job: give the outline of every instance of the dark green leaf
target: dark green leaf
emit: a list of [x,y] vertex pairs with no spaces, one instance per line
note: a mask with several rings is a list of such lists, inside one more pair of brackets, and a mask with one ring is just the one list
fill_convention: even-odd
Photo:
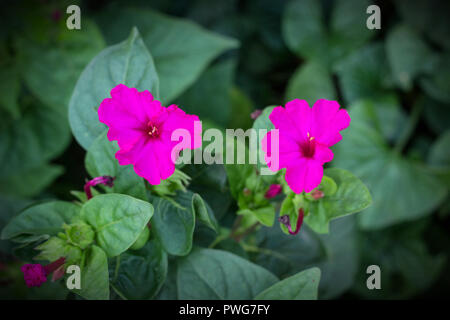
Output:
[[109,47],[100,52],[83,71],[75,87],[69,106],[69,119],[73,134],[83,148],[88,149],[95,139],[105,130],[105,126],[98,121],[97,110],[102,100],[108,97],[111,90],[117,85],[122,83],[130,87],[134,87],[141,91],[148,90],[158,99],[159,93],[159,82],[151,54],[149,53],[137,29],[135,27],[131,32],[130,36],[125,41]]
[[111,283],[115,291],[122,297],[128,299],[152,299],[158,293],[165,281],[168,269],[167,255],[157,240],[153,239],[148,242],[144,247],[136,251],[131,249],[117,257],[111,267],[112,278]]
[[320,269],[316,268],[313,268],[302,271],[275,284],[262,292],[255,297],[255,300],[316,300],[317,298],[320,279]]
[[178,299],[218,299],[222,300],[235,299],[251,299],[268,287],[276,283],[278,279],[270,272],[239,257],[225,251],[209,249],[195,249],[191,254],[186,257],[179,260],[177,271],[178,295]]
[[153,206],[147,202],[126,195],[118,194],[103,194],[94,197],[84,204],[81,211],[81,217],[89,224],[93,227],[96,232],[96,239],[97,243],[106,253],[110,257],[117,256],[129,248],[136,240],[149,221],[153,214]]

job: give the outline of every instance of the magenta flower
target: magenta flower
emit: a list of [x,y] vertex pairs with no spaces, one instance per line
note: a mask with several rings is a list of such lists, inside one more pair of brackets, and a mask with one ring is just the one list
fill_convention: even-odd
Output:
[[102,184],[109,187],[113,187],[114,183],[113,182],[115,178],[110,176],[100,176],[86,182],[84,186],[84,190],[88,200],[92,198],[91,186],[92,187],[93,187],[99,184]]
[[294,235],[298,234],[301,228],[303,221],[304,216],[304,212],[303,208],[300,208],[299,211],[299,215],[297,220],[296,229],[294,230],[292,230],[292,225],[291,227],[289,215],[284,215],[279,217],[279,222],[285,225],[288,229],[289,234]]
[[62,257],[57,260],[43,267],[41,264],[26,264],[21,267],[21,271],[23,272],[25,282],[28,287],[39,287],[47,281],[47,276],[56,270],[62,268],[65,262],[65,258]]
[[279,194],[280,194],[282,190],[282,186],[279,184],[271,184],[269,188],[265,194],[265,198],[269,199],[273,198]]
[[156,185],[173,174],[175,169],[175,161],[172,156],[172,149],[180,143],[171,139],[173,132],[178,129],[184,129],[189,132],[191,139],[187,145],[179,148],[177,152],[187,148],[193,149],[201,146],[201,125],[199,130],[194,130],[194,122],[199,120],[198,116],[187,114],[175,105],[171,105],[167,108],[162,106],[160,101],[154,99],[149,91],[140,92],[134,88],[129,88],[122,83],[111,90],[111,97],[103,100],[98,110],[99,120],[110,128],[107,135],[110,141],[117,140],[120,149],[115,155],[120,165],[132,164],[137,175],[144,177],[151,185]]
[[262,141],[262,147],[266,155],[265,160],[271,170],[276,171],[282,168],[286,168],[285,178],[288,185],[295,193],[310,192],[320,184],[323,176],[323,165],[333,159],[333,153],[330,148],[342,139],[340,131],[348,127],[351,120],[346,110],[340,108],[338,102],[321,99],[317,100],[312,109],[305,100],[296,99],[287,103],[285,108],[279,106],[273,109],[269,118],[279,132],[278,151],[278,163],[272,161],[273,157],[272,150],[277,148],[272,145],[271,136],[273,131],[267,133]]

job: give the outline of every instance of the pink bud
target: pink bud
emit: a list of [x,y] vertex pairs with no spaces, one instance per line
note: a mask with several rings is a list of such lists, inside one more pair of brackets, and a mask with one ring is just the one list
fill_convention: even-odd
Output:
[[263,110],[257,109],[256,110],[252,112],[250,116],[251,118],[251,119],[255,120],[261,115],[262,111]]
[[279,184],[271,184],[269,188],[265,194],[265,198],[269,199],[273,198],[279,194],[280,194],[282,190],[282,186]]

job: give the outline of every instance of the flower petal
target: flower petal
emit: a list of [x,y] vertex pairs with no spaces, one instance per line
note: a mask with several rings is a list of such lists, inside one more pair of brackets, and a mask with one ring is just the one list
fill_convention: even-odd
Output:
[[297,194],[303,192],[303,191],[307,193],[311,191],[319,185],[322,179],[323,175],[323,168],[320,162],[314,160],[306,159],[302,159],[298,165],[294,167],[287,167],[286,172],[285,178],[287,183],[292,190]]
[[339,132],[349,126],[351,120],[346,110],[344,109],[339,109],[339,105],[336,101],[332,101],[323,99],[318,99],[314,105],[312,111],[313,116],[311,130],[311,135],[319,142],[327,146],[332,146],[338,142],[343,138]]

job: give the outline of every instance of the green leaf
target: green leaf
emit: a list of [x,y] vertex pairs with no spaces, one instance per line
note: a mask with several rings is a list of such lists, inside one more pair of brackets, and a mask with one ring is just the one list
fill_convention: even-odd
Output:
[[427,70],[427,63],[431,63],[431,51],[426,44],[413,29],[405,25],[398,25],[389,32],[386,42],[386,52],[396,83],[404,90],[410,90],[412,87],[414,78],[421,73]]
[[246,129],[252,126],[251,112],[253,111],[253,103],[247,95],[237,87],[233,87],[230,92],[231,106],[231,112],[229,126],[228,124],[227,128],[239,128]]
[[[425,239],[425,232],[428,233],[432,230],[424,231],[423,221],[418,221],[374,232],[366,232],[360,236],[361,267],[354,288],[355,293],[367,299],[405,299],[412,298],[423,292],[433,284],[439,277],[445,269],[446,256],[443,252],[435,254],[431,249],[427,247]],[[366,272],[366,267],[373,264],[378,265],[381,270],[381,290],[368,290],[366,283],[368,276]]]
[[195,224],[194,194],[188,191],[184,192],[178,191],[175,197],[171,198],[165,198],[153,197],[150,199],[155,209],[155,214],[152,220],[152,229],[165,251],[172,255],[177,255],[181,256],[189,253],[192,247],[192,241]]
[[228,179],[230,189],[231,193],[236,200],[238,200],[240,195],[245,187],[246,179],[253,175],[255,171],[254,165],[246,164],[226,164],[225,167]]
[[205,119],[213,121],[219,125],[226,126],[231,120],[231,94],[236,61],[229,59],[222,62],[219,62],[211,66],[201,75],[196,83],[186,91],[175,101],[182,109],[188,113],[197,114],[201,119]]
[[334,85],[331,76],[325,67],[316,62],[308,62],[303,64],[298,68],[290,79],[286,90],[286,100],[289,101],[295,99],[299,99],[306,100],[311,106],[319,99],[323,99],[334,100],[336,96]]
[[423,110],[426,122],[429,128],[436,134],[440,134],[447,130],[450,126],[450,104],[445,104],[428,97],[423,100],[424,105]]
[[337,185],[337,191],[330,195],[325,194],[323,198],[317,201],[312,201],[309,205],[309,213],[304,220],[313,230],[319,233],[327,233],[329,221],[336,218],[361,211],[367,208],[372,202],[371,196],[366,186],[358,178],[348,171],[342,169],[333,168],[325,170],[324,174],[334,180]]
[[95,139],[105,130],[105,126],[98,121],[97,110],[102,100],[108,97],[111,90],[117,85],[122,83],[130,87],[138,88],[139,91],[148,90],[157,98],[159,97],[159,82],[151,54],[148,51],[137,29],[133,28],[129,37],[125,41],[109,47],[100,52],[89,64],[84,70],[78,80],[69,104],[69,120],[72,131],[76,139],[84,149],[88,149]]
[[0,193],[26,197],[30,197],[35,195],[52,183],[55,179],[63,173],[63,167],[54,165],[44,164],[39,166],[27,169],[23,171],[16,172],[12,172],[11,175],[1,179]]
[[96,232],[96,239],[97,243],[106,253],[110,257],[116,256],[128,249],[136,240],[149,221],[153,214],[153,206],[148,203],[126,195],[118,194],[102,194],[94,197],[84,204],[81,210],[81,217],[89,224],[93,227]]
[[425,76],[420,80],[420,84],[422,88],[427,94],[435,99],[444,103],[450,103],[450,53],[444,53],[437,57],[437,58],[431,67],[430,75]]
[[115,157],[115,154],[119,149],[116,141],[108,141],[105,130],[91,145],[86,155],[85,164],[87,170],[91,177],[96,177],[106,175],[114,177],[114,186],[111,188],[104,188],[108,192],[126,194],[142,200],[147,200],[145,185],[143,179],[134,172],[132,165],[122,166],[120,165]]
[[431,148],[428,159],[428,163],[434,166],[443,167],[450,166],[450,130],[448,130],[438,138]]
[[73,291],[84,298],[90,300],[108,300],[110,295],[109,288],[108,266],[107,257],[104,251],[100,248],[94,245],[86,252],[85,262],[81,269],[81,289],[74,289]]
[[20,110],[18,102],[18,98],[20,89],[19,73],[14,65],[6,64],[2,64],[0,67],[0,107],[11,115],[15,119],[19,118],[20,114]]
[[443,200],[446,194],[445,186],[424,165],[405,159],[389,147],[378,130],[371,126],[363,119],[358,118],[357,115],[366,113],[357,110],[371,108],[370,103],[361,102],[354,105],[350,110],[352,122],[349,128],[343,132],[343,140],[335,146],[335,156],[333,162],[334,166],[350,170],[364,182],[371,192],[374,204],[358,216],[360,225],[365,229],[378,229],[402,222],[417,219],[431,213]]
[[252,128],[256,130],[257,134],[258,148],[258,158],[257,165],[258,169],[267,168],[267,165],[264,159],[264,153],[262,150],[262,144],[261,142],[264,136],[265,135],[260,135],[259,129],[264,129],[268,132],[275,128],[269,117],[275,106],[268,106],[262,110],[262,112],[259,116],[254,122]]
[[[15,120],[5,119],[4,125],[0,126],[0,161],[0,184],[3,190],[7,188],[8,180],[16,186],[15,190],[23,188],[20,193],[27,195],[34,195],[38,193],[42,187],[51,182],[56,175],[61,172],[61,168],[47,165],[46,162],[59,155],[65,148],[70,140],[70,132],[65,122],[65,111],[61,110],[53,110],[39,104],[25,104],[21,117]],[[19,185],[21,179],[30,183]]]
[[419,1],[409,1],[395,0],[394,3],[398,12],[399,12],[402,18],[409,24],[419,31],[426,34],[435,44],[446,49],[450,49],[450,40],[448,36],[450,28],[450,25],[447,17],[447,13],[450,9],[449,2],[439,0]]
[[307,268],[318,267],[321,271],[321,278],[319,288],[319,298],[324,299],[329,299],[337,297],[346,291],[353,285],[359,266],[358,240],[355,225],[355,215],[350,215],[331,221],[329,234],[317,234],[305,225],[297,235],[285,235],[280,228],[261,228],[257,235],[255,247],[246,247],[248,251],[253,252],[252,261],[267,268],[282,279],[295,274]]
[[193,209],[196,215],[196,218],[210,228],[218,233],[219,231],[219,226],[214,214],[214,213],[210,207],[202,198],[199,194],[194,194],[192,200]]
[[227,50],[235,48],[239,45],[236,40],[210,32],[188,20],[167,16],[150,10],[130,8],[116,8],[112,7],[103,14],[102,21],[106,38],[114,43],[126,36],[125,32],[136,25],[142,33],[142,37],[146,45],[152,53],[158,73],[161,85],[161,100],[166,104],[173,100],[195,82],[195,81],[210,63],[215,58]]
[[85,18],[81,30],[74,31],[68,29],[64,23],[56,30],[57,34],[56,43],[46,44],[42,44],[23,38],[18,38],[16,42],[16,49],[19,55],[21,70],[21,75],[24,79],[25,83],[35,96],[36,96],[45,104],[50,107],[66,111],[76,82],[82,71],[94,56],[104,48],[104,42],[101,33],[95,24],[91,21]]
[[336,65],[335,70],[337,72],[343,95],[347,103],[352,103],[358,99],[369,98],[377,99],[379,97],[390,93],[391,82],[392,82],[390,73],[386,71],[389,70],[387,59],[385,55],[384,48],[381,43],[373,43],[354,52]]
[[283,280],[275,284],[256,296],[254,300],[317,300],[318,288],[320,280],[320,269],[316,268],[317,267],[305,270]]
[[63,230],[63,223],[70,224],[73,219],[77,217],[80,211],[80,207],[70,202],[55,201],[37,204],[27,208],[11,219],[2,231],[1,239],[12,239],[20,235],[25,235],[29,236],[36,235],[44,235],[51,236],[56,235]]
[[178,298],[191,300],[200,299],[218,299],[222,300],[237,299],[251,299],[264,290],[278,281],[278,280],[272,273],[237,256],[227,252],[219,250],[207,249],[194,249],[190,255],[178,261],[177,275],[178,293]]
[[217,219],[220,219],[226,212],[232,201],[232,197],[227,186],[227,176],[223,164],[214,164],[210,165],[204,164],[189,164],[184,166],[182,170],[191,177],[191,181],[189,187],[191,191],[201,194],[205,200],[212,209]]
[[312,60],[316,60],[328,67],[333,65],[337,61],[347,54],[355,50],[376,34],[376,30],[369,30],[366,26],[366,21],[367,17],[366,10],[369,5],[370,1],[350,0],[338,0],[333,3],[329,24],[325,20],[325,8],[321,8],[321,2],[313,0],[293,0],[286,6],[282,20],[283,37],[289,48],[300,56]]
[[111,284],[114,290],[122,297],[128,299],[152,299],[158,293],[165,281],[168,270],[168,266],[167,255],[157,240],[150,240],[144,247],[136,251],[128,251],[117,257],[111,268],[112,274]]

